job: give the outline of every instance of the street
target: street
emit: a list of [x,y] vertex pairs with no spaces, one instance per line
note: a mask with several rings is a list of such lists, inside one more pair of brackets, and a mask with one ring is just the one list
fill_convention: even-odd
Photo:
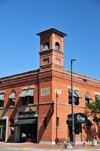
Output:
[[29,148],[31,147],[27,148],[10,148],[6,147],[8,148],[4,147],[0,147],[0,150],[4,151],[8,151],[6,150],[11,151],[20,151],[24,150],[33,151],[66,151],[64,150],[69,151],[100,151],[100,149],[43,149]]

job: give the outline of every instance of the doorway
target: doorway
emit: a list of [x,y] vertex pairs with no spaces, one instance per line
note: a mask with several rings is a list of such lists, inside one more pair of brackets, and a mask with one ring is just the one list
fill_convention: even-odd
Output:
[[0,141],[5,141],[6,129],[6,120],[1,120],[0,123]]
[[37,123],[32,124],[24,125],[20,126],[20,141],[23,142],[37,142]]

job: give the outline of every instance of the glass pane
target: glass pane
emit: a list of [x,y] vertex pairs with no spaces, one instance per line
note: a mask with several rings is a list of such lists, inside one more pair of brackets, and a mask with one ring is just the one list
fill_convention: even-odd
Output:
[[22,138],[26,138],[26,126],[25,125],[21,127],[22,132],[21,130],[21,136]]
[[22,105],[26,105],[27,103],[27,97],[23,97],[22,100]]
[[32,138],[32,125],[27,125],[27,138]]
[[33,104],[33,96],[30,96],[29,99],[29,103],[32,104]]
[[70,96],[69,99],[69,104],[72,104],[72,101]]

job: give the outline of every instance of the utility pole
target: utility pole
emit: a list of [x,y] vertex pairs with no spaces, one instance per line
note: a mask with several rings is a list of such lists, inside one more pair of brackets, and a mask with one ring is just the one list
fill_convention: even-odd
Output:
[[74,136],[74,117],[73,104],[73,81],[72,68],[72,62],[77,60],[73,59],[71,59],[71,92],[72,96],[71,94],[72,98],[72,136],[73,142],[75,145]]

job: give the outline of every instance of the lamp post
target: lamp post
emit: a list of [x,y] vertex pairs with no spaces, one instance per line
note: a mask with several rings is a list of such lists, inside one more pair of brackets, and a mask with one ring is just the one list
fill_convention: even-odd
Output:
[[73,105],[73,82],[72,69],[72,62],[77,60],[75,59],[71,59],[71,88],[72,100],[71,98],[72,102],[72,140],[75,145],[74,138],[74,118]]

